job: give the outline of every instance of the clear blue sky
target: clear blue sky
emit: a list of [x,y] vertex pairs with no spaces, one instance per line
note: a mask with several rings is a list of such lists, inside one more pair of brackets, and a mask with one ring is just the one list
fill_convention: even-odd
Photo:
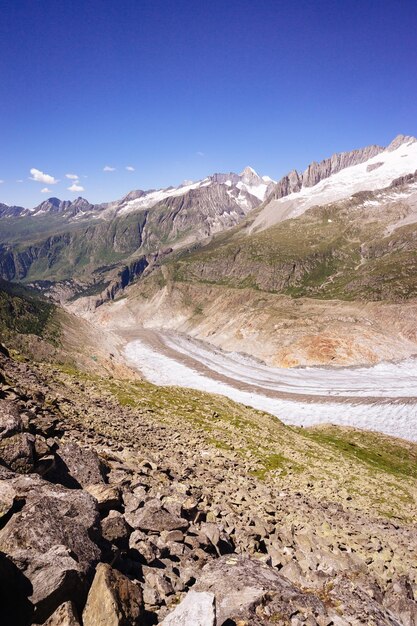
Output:
[[[398,133],[417,134],[417,2],[413,0],[226,0],[118,0],[4,0],[0,18],[0,181],[0,202],[33,206],[49,195],[71,198],[81,195],[95,202],[117,198],[132,189],[166,186],[220,171],[240,171],[248,163],[261,173],[277,178],[294,167],[299,169],[330,154],[373,143],[386,144]],[[34,168],[60,181],[50,185],[29,171]],[[82,193],[66,189],[75,183],[64,175],[77,174]],[[116,170],[103,172],[105,165]]]

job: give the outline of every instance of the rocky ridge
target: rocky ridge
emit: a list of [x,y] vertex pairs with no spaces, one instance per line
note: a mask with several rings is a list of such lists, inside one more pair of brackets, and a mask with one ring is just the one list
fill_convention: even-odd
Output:
[[278,181],[273,191],[269,196],[267,201],[274,199],[280,199],[292,193],[296,193],[304,187],[311,187],[341,170],[367,161],[385,150],[389,151],[393,151],[403,144],[411,141],[415,141],[415,138],[409,136],[399,135],[386,148],[376,145],[372,145],[362,148],[346,152],[336,153],[330,157],[318,162],[313,161],[302,173],[294,169]]
[[[73,626],[154,624],[251,625],[282,624],[323,626],[351,624],[412,625],[417,623],[417,606],[413,598],[417,577],[413,556],[417,548],[413,516],[415,483],[410,477],[379,471],[320,442],[320,434],[305,437],[266,415],[191,391],[162,390],[144,383],[124,383],[42,364],[35,366],[10,357],[2,347],[0,401],[0,570],[3,623],[16,626],[35,623]],[[340,472],[361,473],[370,495],[341,488],[338,473],[329,472],[329,459],[335,457]],[[391,519],[377,512],[378,488],[395,484],[388,507],[394,505]],[[400,443],[404,454],[416,454],[412,444]],[[287,443],[281,454],[272,454],[278,441]],[[391,440],[382,437],[378,444],[381,453]],[[311,470],[301,470],[307,459]]]

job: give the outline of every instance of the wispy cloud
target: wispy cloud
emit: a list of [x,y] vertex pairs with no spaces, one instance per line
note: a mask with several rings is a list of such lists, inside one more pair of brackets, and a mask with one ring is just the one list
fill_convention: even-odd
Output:
[[71,180],[73,180],[75,181],[79,179],[79,176],[75,174],[67,173],[69,174],[65,174],[65,177]]
[[30,171],[31,176],[30,179],[39,182],[46,184],[54,184],[58,183],[58,180],[54,178],[54,177],[43,172],[35,168],[31,168]]
[[52,191],[47,187],[45,187],[41,189],[41,193],[52,193]]
[[73,192],[79,192],[84,191],[84,187],[77,183],[73,183],[70,187],[66,188],[70,191]]
[[24,182],[23,179],[17,179],[16,182],[19,183],[23,183]]
[[104,172],[112,172],[116,170],[117,169],[111,166],[106,165],[103,169]]
[[196,155],[201,157],[205,156],[205,153],[201,151],[197,151],[196,154]]
[[3,184],[5,181],[2,179],[0,179],[0,184]]
[[136,169],[132,166],[126,166],[126,168],[125,169],[130,172],[136,171],[134,170]]

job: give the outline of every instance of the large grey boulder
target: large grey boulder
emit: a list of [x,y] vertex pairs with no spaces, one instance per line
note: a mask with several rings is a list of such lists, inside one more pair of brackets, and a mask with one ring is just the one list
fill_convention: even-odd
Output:
[[93,583],[90,589],[82,617],[84,626],[139,626],[143,613],[143,602],[141,588],[124,575],[107,564],[100,563],[97,567]]
[[173,530],[186,529],[189,525],[188,521],[166,510],[158,499],[154,499],[147,502],[143,507],[133,511],[125,512],[125,518],[129,525],[136,529],[155,532],[161,532],[164,530]]
[[215,626],[216,622],[215,609],[215,597],[213,593],[203,592],[198,592],[190,590],[184,599],[160,624],[164,626]]
[[70,490],[58,485],[51,484],[36,475],[19,475],[8,474],[7,484],[14,492],[14,500],[18,502],[20,508],[0,531],[0,551],[4,553],[29,581],[32,587],[29,599],[34,606],[34,615],[37,622],[45,620],[62,603],[68,600],[73,600],[80,606],[83,601],[93,569],[100,557],[100,550],[92,539],[99,534],[99,517],[96,501],[87,493],[80,490]]
[[56,461],[55,468],[52,473],[48,473],[47,478],[72,488],[86,487],[90,485],[104,483],[104,466],[98,455],[93,449],[83,448],[73,442],[68,442],[60,445],[56,453]]

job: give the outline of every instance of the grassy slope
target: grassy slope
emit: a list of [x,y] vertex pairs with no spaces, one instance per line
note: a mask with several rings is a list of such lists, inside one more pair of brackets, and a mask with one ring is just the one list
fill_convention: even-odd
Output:
[[398,206],[386,207],[382,215],[367,209],[363,203],[371,197],[371,193],[360,193],[347,200],[312,209],[298,218],[285,221],[259,233],[246,236],[238,229],[216,238],[207,246],[190,254],[183,254],[175,263],[175,278],[180,281],[195,281],[222,284],[233,287],[247,287],[294,296],[322,298],[386,300],[402,300],[417,297],[417,257],[415,253],[417,236],[417,228],[415,224],[404,226],[389,236],[385,236],[385,228],[398,214]]

